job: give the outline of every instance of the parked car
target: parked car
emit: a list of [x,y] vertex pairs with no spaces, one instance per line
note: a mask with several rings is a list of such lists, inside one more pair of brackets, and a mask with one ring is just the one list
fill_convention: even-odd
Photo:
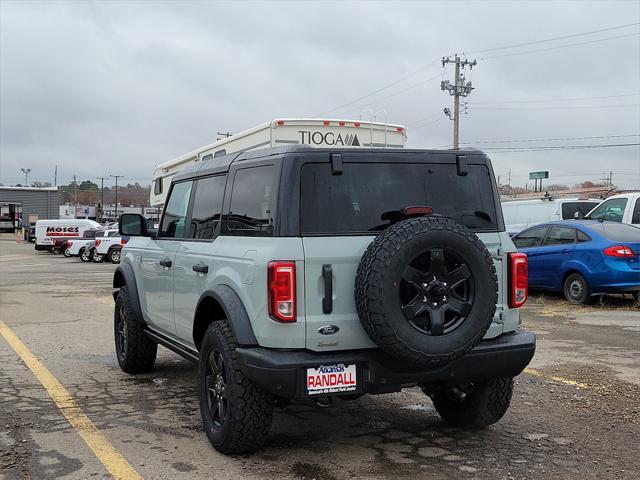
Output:
[[[105,255],[97,251],[98,246],[102,243],[102,241],[108,238],[118,236],[118,230],[110,229],[112,230],[104,230],[101,235],[96,234],[96,237],[93,243],[86,247],[84,247],[88,249],[87,255],[89,260],[86,261],[92,261],[95,263],[100,263],[104,261]],[[85,254],[81,254],[81,260],[85,262],[84,258]]]
[[96,229],[91,229],[84,232],[81,238],[66,241],[66,246],[63,252],[66,257],[80,256],[82,251],[87,247],[92,246],[96,237],[101,235],[98,235],[104,232]]
[[527,254],[529,261],[529,287],[562,292],[569,303],[586,304],[593,300],[594,296],[607,293],[631,293],[637,297],[640,290],[640,230],[634,226],[604,221],[583,220],[575,221],[552,222],[532,227],[517,234],[513,240],[519,251]]
[[628,224],[633,225],[640,228],[640,192],[628,193],[615,195],[608,198],[599,204],[585,216],[585,218],[595,220],[603,220]]
[[332,397],[353,399],[363,395],[396,392],[407,386],[419,385],[445,421],[460,428],[483,428],[498,421],[508,409],[516,376],[522,372],[535,352],[535,334],[520,329],[519,310],[527,295],[526,256],[518,252],[504,229],[497,188],[489,158],[479,151],[436,151],[370,148],[316,149],[297,145],[221,156],[187,167],[172,178],[158,234],[149,234],[145,217],[133,214],[121,215],[120,233],[132,236],[122,251],[122,261],[114,273],[115,303],[114,325],[116,357],[121,368],[128,373],[150,372],[154,365],[158,343],[199,364],[200,410],[205,432],[213,446],[223,453],[254,452],[267,440],[275,399],[313,399],[326,405]]
[[119,235],[118,230],[111,230],[103,237],[96,240],[95,245],[94,252],[92,257],[94,262],[100,262],[106,259],[113,263],[120,263],[120,258],[122,246],[126,243],[126,238]]
[[543,198],[532,200],[511,200],[502,202],[502,208],[506,230],[511,236],[530,226],[546,222],[575,219],[581,219],[601,201],[596,199],[563,198],[543,197]]

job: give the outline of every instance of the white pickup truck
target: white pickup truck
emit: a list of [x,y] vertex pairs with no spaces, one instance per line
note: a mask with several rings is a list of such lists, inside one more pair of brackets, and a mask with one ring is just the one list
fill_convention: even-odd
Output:
[[599,204],[588,213],[584,218],[595,220],[602,220],[628,224],[640,227],[640,192],[633,192],[631,193],[617,194],[606,199]]
[[105,258],[113,263],[120,263],[120,255],[122,247],[126,241],[119,235],[118,230],[107,230],[103,237],[97,238],[95,240],[92,255],[93,262],[98,263],[103,262]]

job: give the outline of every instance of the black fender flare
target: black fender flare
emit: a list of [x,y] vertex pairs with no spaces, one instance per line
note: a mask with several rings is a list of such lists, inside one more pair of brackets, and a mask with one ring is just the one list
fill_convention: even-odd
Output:
[[257,346],[258,343],[253,331],[249,317],[243,304],[237,293],[228,285],[223,284],[215,286],[212,290],[204,291],[200,297],[195,311],[197,312],[202,301],[207,298],[212,298],[220,304],[225,314],[226,319],[239,346]]
[[144,323],[144,319],[142,313],[137,285],[133,268],[129,263],[123,263],[118,266],[115,271],[112,285],[115,290],[113,293],[114,301],[116,300],[120,288],[126,286],[128,291],[130,300],[136,317],[140,322]]

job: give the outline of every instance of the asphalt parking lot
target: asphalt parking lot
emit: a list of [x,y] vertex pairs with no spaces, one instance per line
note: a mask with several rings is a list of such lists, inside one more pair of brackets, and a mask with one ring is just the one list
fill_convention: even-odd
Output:
[[[104,461],[126,478],[167,479],[214,478],[333,480],[341,479],[422,478],[493,479],[636,478],[640,477],[640,311],[627,300],[613,299],[608,304],[574,309],[557,297],[533,293],[523,315],[525,327],[538,333],[538,351],[530,368],[518,378],[511,409],[501,422],[483,431],[468,432],[447,427],[436,414],[429,399],[416,388],[385,396],[367,396],[352,402],[337,401],[332,408],[322,409],[308,402],[277,409],[268,446],[255,456],[225,457],[213,450],[202,431],[196,392],[194,366],[162,348],[152,374],[129,377],[119,369],[113,352],[111,279],[113,264],[83,264],[78,259],[33,252],[33,244],[16,244],[10,235],[0,238],[0,477],[8,479],[78,479],[113,478]],[[32,356],[28,367],[9,339],[17,339]],[[69,393],[62,411],[51,398]],[[53,377],[42,377],[41,364]]]

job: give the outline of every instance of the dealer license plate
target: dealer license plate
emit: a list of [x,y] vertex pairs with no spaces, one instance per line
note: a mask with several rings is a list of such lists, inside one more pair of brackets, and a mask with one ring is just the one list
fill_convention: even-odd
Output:
[[355,364],[347,365],[340,364],[336,365],[327,365],[316,368],[307,368],[307,391],[308,395],[317,395],[341,393],[354,392],[357,388],[357,372]]

